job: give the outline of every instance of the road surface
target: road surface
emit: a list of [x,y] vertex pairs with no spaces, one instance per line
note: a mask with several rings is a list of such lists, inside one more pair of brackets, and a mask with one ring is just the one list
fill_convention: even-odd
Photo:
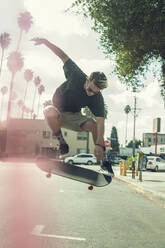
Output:
[[0,240],[1,248],[96,248],[133,248],[131,247],[140,248],[165,248],[165,237],[164,233],[165,227],[165,210],[126,184],[119,181],[114,180],[110,185],[103,188],[96,188],[92,191],[88,191],[88,185],[57,176],[53,176],[49,179],[45,177],[45,174],[36,167],[34,163],[18,163],[6,162],[0,164],[0,193],[1,197],[0,210],[0,218],[1,222],[0,229]]

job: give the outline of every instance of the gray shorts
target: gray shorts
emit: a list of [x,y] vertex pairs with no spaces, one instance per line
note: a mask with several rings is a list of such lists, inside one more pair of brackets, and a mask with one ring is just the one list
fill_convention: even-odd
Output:
[[61,124],[62,127],[68,129],[75,131],[83,131],[82,127],[81,129],[82,124],[86,122],[87,121],[93,119],[90,117],[88,117],[84,115],[83,116],[81,112],[71,113],[73,112],[60,112],[60,116]]

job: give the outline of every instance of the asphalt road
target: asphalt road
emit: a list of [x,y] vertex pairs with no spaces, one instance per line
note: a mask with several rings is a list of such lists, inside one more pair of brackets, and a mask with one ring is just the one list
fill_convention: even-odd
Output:
[[165,227],[165,209],[161,208],[156,204],[124,183],[114,180],[110,185],[103,188],[96,188],[92,191],[88,191],[88,185],[84,184],[57,176],[47,179],[44,173],[31,163],[9,163],[0,163],[0,194],[1,198],[0,205],[0,247],[3,248],[98,248],[133,248],[131,247],[140,248],[165,248],[165,237],[164,233]]

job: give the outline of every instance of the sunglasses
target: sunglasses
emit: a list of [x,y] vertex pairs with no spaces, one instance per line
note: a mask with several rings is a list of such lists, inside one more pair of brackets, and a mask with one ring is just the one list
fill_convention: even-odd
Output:
[[95,95],[99,93],[99,91],[95,91],[89,86],[90,82],[90,81],[87,77],[87,86],[86,90],[90,93],[94,94]]

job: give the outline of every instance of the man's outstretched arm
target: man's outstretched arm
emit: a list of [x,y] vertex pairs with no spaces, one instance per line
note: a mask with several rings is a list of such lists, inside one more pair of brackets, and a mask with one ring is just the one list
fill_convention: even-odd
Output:
[[44,44],[46,46],[56,55],[65,63],[69,58],[64,52],[64,51],[55,45],[50,42],[46,39],[42,38],[40,38],[36,37],[38,38],[34,38],[31,40],[35,42],[35,45],[39,45]]

